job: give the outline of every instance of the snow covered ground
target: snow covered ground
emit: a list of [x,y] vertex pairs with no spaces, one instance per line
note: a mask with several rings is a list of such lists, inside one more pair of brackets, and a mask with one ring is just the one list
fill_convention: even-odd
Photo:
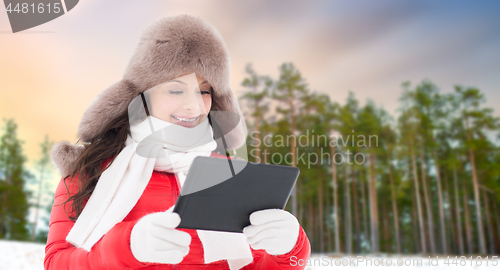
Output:
[[[449,259],[438,257],[407,256],[387,255],[375,256],[371,255],[365,256],[336,256],[315,254],[307,261],[300,261],[295,258],[290,258],[291,265],[307,265],[306,270],[322,270],[333,269],[337,270],[346,269],[402,269],[409,270],[417,269],[421,270],[452,269],[468,270],[477,269],[485,270],[500,269],[500,260],[498,257],[492,258],[490,255],[487,260],[469,256],[460,258],[453,257]],[[0,270],[43,270],[44,245],[31,243],[0,240]]]
[[8,241],[0,240],[0,270],[44,270],[43,264],[45,246],[41,244],[30,243],[26,242]]

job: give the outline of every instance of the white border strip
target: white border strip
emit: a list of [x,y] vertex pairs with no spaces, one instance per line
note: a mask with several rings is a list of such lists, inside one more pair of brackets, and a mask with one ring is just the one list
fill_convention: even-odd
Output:
[[64,13],[67,14],[67,8],[66,10],[65,0],[61,0],[62,5],[64,10]]

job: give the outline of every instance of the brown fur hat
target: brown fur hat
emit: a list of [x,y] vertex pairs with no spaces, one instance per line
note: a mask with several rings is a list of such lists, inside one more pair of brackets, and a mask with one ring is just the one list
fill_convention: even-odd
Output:
[[[234,150],[242,145],[246,139],[247,129],[237,101],[230,87],[230,61],[227,49],[221,37],[214,27],[198,18],[186,15],[168,17],[157,21],[145,30],[129,62],[122,79],[98,95],[83,115],[78,131],[81,141],[87,142],[99,136],[107,125],[127,110],[130,102],[141,93],[157,85],[186,74],[195,73],[208,81],[213,86],[213,103],[211,111],[227,111],[232,112],[239,117],[239,122],[235,128],[234,121],[217,121],[225,136],[228,149]],[[61,173],[66,172],[68,167],[72,165],[82,150],[76,146],[72,147],[66,142],[62,142],[55,146],[52,152],[52,160]]]

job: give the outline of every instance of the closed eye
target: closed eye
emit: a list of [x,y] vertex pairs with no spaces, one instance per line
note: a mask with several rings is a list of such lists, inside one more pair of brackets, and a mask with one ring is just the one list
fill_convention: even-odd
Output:
[[184,92],[182,91],[169,90],[169,93],[175,95],[181,94]]

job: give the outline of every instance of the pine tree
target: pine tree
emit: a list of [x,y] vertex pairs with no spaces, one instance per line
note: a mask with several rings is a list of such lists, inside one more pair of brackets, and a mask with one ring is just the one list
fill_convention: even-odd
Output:
[[245,70],[248,75],[243,81],[241,85],[251,90],[247,92],[239,99],[244,99],[248,101],[251,111],[251,115],[254,119],[253,126],[253,130],[254,136],[250,136],[256,139],[257,143],[251,141],[251,145],[255,145],[255,153],[250,156],[254,157],[256,162],[262,162],[261,153],[261,132],[260,128],[263,123],[263,118],[268,109],[269,104],[266,102],[264,103],[265,98],[269,96],[269,88],[273,85],[273,81],[269,77],[258,75],[253,69],[251,64],[247,64]]
[[30,193],[25,190],[26,179],[29,175],[23,166],[26,160],[22,152],[21,142],[17,136],[17,126],[13,119],[4,120],[3,134],[0,138],[0,238],[16,240],[27,240],[29,236],[27,225],[27,217],[29,205],[27,199]]
[[[379,221],[379,205],[377,185],[378,179],[379,177],[377,167],[379,164],[380,149],[378,147],[378,138],[382,131],[383,123],[383,119],[385,116],[385,112],[377,108],[371,100],[368,100],[367,104],[359,110],[358,120],[357,124],[366,141],[365,146],[368,158],[369,183],[368,188],[370,207],[371,249],[371,251],[375,253],[380,252]],[[376,140],[372,141],[374,135]],[[384,156],[381,160],[385,160]],[[359,145],[359,141],[358,143],[355,145]]]
[[[292,136],[297,136],[296,131],[297,111],[300,106],[301,100],[308,92],[307,84],[298,69],[296,69],[293,63],[285,63],[280,66],[280,77],[276,84],[273,94],[273,98],[285,104],[286,108],[287,109],[279,108],[278,112],[283,114],[290,120],[291,128],[290,132]],[[291,202],[292,200],[292,214],[297,215],[298,211],[297,193],[297,185],[293,188]],[[292,160],[292,166],[296,167],[296,149],[295,140],[292,140],[291,144]]]
[[418,114],[414,107],[410,107],[410,103],[411,93],[409,89],[410,83],[405,81],[402,85],[404,91],[400,100],[403,104],[403,109],[401,114],[398,119],[398,123],[401,139],[400,144],[405,145],[408,149],[410,159],[408,169],[409,170],[408,175],[410,175],[414,183],[414,191],[416,202],[416,216],[418,216],[418,221],[420,236],[420,250],[423,254],[427,252],[427,241],[425,231],[423,212],[420,194],[419,180],[418,175],[415,148],[415,134],[419,128]]
[[460,113],[460,117],[463,122],[466,140],[465,144],[468,151],[468,157],[471,171],[474,197],[477,217],[477,230],[479,242],[479,249],[482,254],[486,254],[486,243],[482,218],[481,203],[479,186],[481,185],[477,169],[476,158],[477,150],[481,148],[485,148],[484,143],[487,137],[484,133],[487,130],[498,130],[499,124],[499,119],[493,116],[493,111],[489,108],[482,108],[480,104],[485,102],[484,95],[476,88],[464,88],[456,85],[455,90],[458,107]]
[[50,158],[50,150],[54,142],[49,140],[48,136],[45,136],[44,142],[40,144],[41,151],[41,155],[40,159],[36,163],[36,169],[38,173],[37,181],[38,186],[36,202],[34,206],[35,208],[35,216],[33,224],[32,234],[31,237],[31,241],[35,241],[37,234],[37,228],[39,215],[39,211],[42,206],[41,201],[43,194],[46,193],[47,188],[44,184],[44,180],[49,177],[50,177],[52,170]]

